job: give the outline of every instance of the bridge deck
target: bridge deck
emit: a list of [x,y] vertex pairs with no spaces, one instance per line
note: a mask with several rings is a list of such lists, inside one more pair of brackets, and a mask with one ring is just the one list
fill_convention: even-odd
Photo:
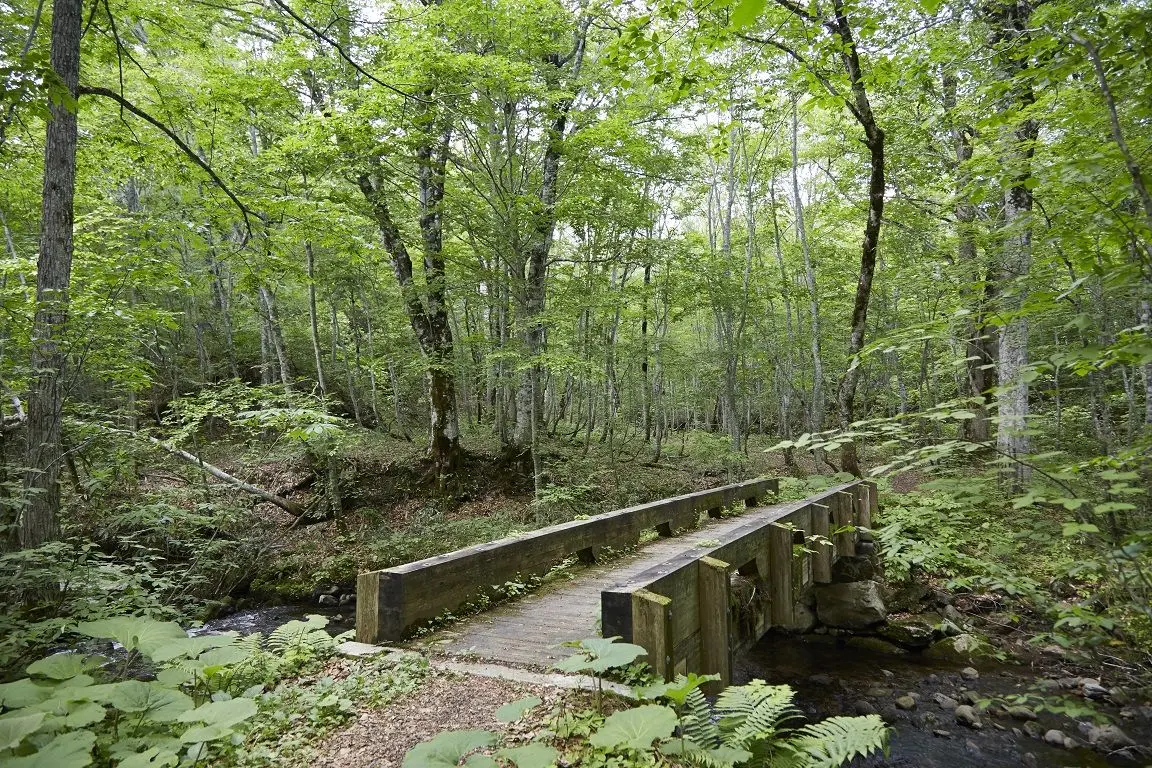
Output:
[[487,660],[527,666],[548,666],[570,655],[571,649],[560,647],[563,642],[600,635],[601,591],[631,578],[681,552],[752,522],[759,515],[787,505],[754,508],[733,517],[717,520],[707,519],[696,528],[674,537],[657,539],[642,545],[631,553],[602,564],[575,567],[573,580],[551,585],[522,598],[469,618],[464,623],[436,632],[428,641],[450,655],[468,655]]

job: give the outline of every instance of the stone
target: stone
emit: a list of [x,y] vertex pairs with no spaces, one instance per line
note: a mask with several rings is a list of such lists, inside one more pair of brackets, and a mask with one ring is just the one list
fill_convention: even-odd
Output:
[[1037,768],[1038,764],[1038,759],[1034,753],[1024,753],[1021,757],[1021,765],[1025,768]]
[[938,692],[933,695],[933,699],[940,709],[948,711],[954,710],[960,704],[956,700],[941,692]]
[[1023,726],[1023,732],[1032,738],[1038,739],[1043,736],[1043,731],[1037,722],[1033,721],[1026,721]]
[[906,695],[897,698],[895,701],[895,705],[900,709],[905,710],[913,710],[917,705],[916,700],[910,696]]
[[804,633],[812,631],[816,626],[818,622],[815,613],[811,610],[809,606],[800,602],[796,602],[793,608],[793,620],[790,627],[793,631]]
[[866,696],[877,698],[885,698],[891,695],[892,691],[890,688],[880,687],[872,687],[866,691]]
[[855,714],[859,716],[878,714],[876,707],[872,703],[862,699],[855,702],[852,707]]
[[1046,678],[1041,678],[1035,682],[1035,687],[1042,692],[1051,692],[1059,689],[1060,685],[1058,681]]
[[1083,685],[1082,690],[1083,695],[1087,698],[1098,700],[1108,697],[1109,691],[1094,681]]
[[338,598],[332,594],[321,594],[317,600],[318,604],[322,606],[335,606],[339,604]]
[[936,673],[931,673],[925,678],[925,682],[929,684],[939,684],[939,677]]
[[1131,697],[1125,689],[1118,687],[1114,687],[1108,691],[1108,698],[1115,704],[1119,706],[1123,706],[1131,703]]
[[951,738],[951,734],[949,731],[938,729],[933,731],[933,735],[939,738]]
[[864,636],[855,636],[850,638],[846,642],[846,646],[891,655],[906,655],[909,651],[884,639],[878,637]]
[[356,595],[353,593],[346,593],[341,595],[340,595],[338,603],[341,606],[347,606],[354,605],[356,601]]
[[965,704],[972,706],[976,706],[981,702],[981,697],[979,693],[973,690],[967,690],[962,693],[960,697],[960,701]]
[[965,747],[968,752],[975,755],[980,755],[982,753],[978,745],[971,739],[967,739],[965,742]]
[[942,610],[942,614],[944,618],[958,624],[962,622],[962,616],[959,611],[955,606],[948,604]]
[[934,636],[934,631],[932,626],[923,621],[915,619],[906,619],[889,623],[877,631],[879,635],[887,640],[908,648],[915,649],[925,648],[931,644]]
[[895,675],[892,671],[885,669],[881,669],[880,671],[884,678],[888,680],[892,679]]
[[336,646],[336,652],[344,656],[351,657],[368,657],[392,650],[386,647],[352,641],[345,641]]
[[877,550],[875,542],[869,541],[864,541],[856,543],[856,554],[869,557],[875,554]]
[[979,678],[979,673],[974,667],[965,667],[960,673],[962,678],[966,680],[975,680]]
[[953,714],[957,722],[970,728],[977,729],[982,728],[982,722],[971,706],[967,705],[958,705],[955,709]]
[[821,622],[831,627],[839,627],[847,629],[866,629],[884,621],[887,615],[885,607],[881,598],[878,584],[873,581],[860,581],[856,582],[816,586],[814,590],[817,604],[817,615]]
[[869,558],[858,556],[845,556],[837,559],[832,566],[831,576],[834,583],[844,583],[870,581],[874,579],[876,575],[875,563]]
[[1080,684],[1080,678],[1073,678],[1068,677],[1064,678],[1061,678],[1057,681],[1060,688],[1065,689],[1072,689],[1077,688]]
[[907,581],[889,588],[887,592],[887,600],[893,611],[902,613],[907,612],[914,612],[920,605],[925,598],[931,594],[931,590],[925,585],[917,581]]
[[1087,734],[1087,741],[1100,752],[1109,753],[1135,746],[1135,741],[1117,726],[1110,724],[1091,727]]
[[832,676],[823,673],[820,673],[809,676],[808,681],[815,685],[822,686],[829,686],[832,684],[833,680]]
[[1066,742],[1067,738],[1062,731],[1055,729],[1051,729],[1044,733],[1043,738],[1044,742],[1052,746],[1059,747],[1064,747]]
[[1036,713],[1028,707],[1020,705],[1010,706],[1006,708],[1006,714],[1016,720],[1023,721],[1030,721],[1038,719]]
[[966,633],[962,633],[935,642],[924,651],[924,655],[930,658],[957,663],[969,662],[974,660],[991,658],[993,654],[993,649],[988,643],[975,635]]

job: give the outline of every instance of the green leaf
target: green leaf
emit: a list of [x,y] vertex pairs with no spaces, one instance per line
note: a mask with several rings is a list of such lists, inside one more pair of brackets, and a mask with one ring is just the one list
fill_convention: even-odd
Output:
[[624,747],[640,750],[650,750],[654,740],[666,738],[672,734],[677,724],[676,712],[667,707],[656,705],[644,705],[638,707],[617,712],[608,717],[604,724],[589,740],[592,745],[609,749]]
[[188,729],[181,734],[180,739],[183,743],[191,744],[208,742],[231,736],[236,730],[230,726],[212,724],[214,725],[194,726]]
[[541,699],[535,696],[529,696],[502,706],[496,711],[495,716],[499,722],[510,723],[520,719],[537,706],[542,703]]
[[69,728],[80,728],[100,722],[105,718],[107,711],[103,705],[93,702],[81,702],[65,716],[64,725]]
[[1067,522],[1063,524],[1062,536],[1066,538],[1074,537],[1081,534],[1092,533],[1099,533],[1099,529],[1096,525],[1088,523]]
[[683,705],[688,695],[694,690],[706,682],[719,681],[720,677],[716,675],[699,675],[690,672],[687,676],[679,675],[672,682],[660,683],[637,689],[636,693],[639,698],[647,700],[653,700],[664,697],[669,699],[678,705]]
[[25,737],[37,731],[47,715],[45,712],[35,712],[28,714],[18,714],[14,716],[0,717],[0,750],[16,748]]
[[237,698],[223,701],[209,702],[189,711],[185,711],[176,718],[181,722],[202,722],[208,725],[215,725],[223,727],[231,726],[244,721],[255,715],[257,711],[256,703],[252,699],[246,698]]
[[150,654],[173,640],[187,638],[186,632],[175,622],[163,622],[143,617],[129,617],[113,618],[79,624],[76,630],[78,633],[97,638],[114,640],[130,650],[137,650],[146,655]]
[[178,638],[158,647],[149,656],[156,662],[165,662],[181,656],[193,658],[206,651],[215,648],[232,645],[238,633],[232,632],[221,635],[210,635]]
[[99,657],[86,657],[77,653],[66,652],[55,654],[29,665],[26,670],[30,676],[46,677],[55,680],[68,680],[98,666],[104,660]]
[[182,692],[154,683],[132,680],[119,683],[108,698],[108,703],[120,711],[131,713],[146,713],[149,718],[155,721],[163,722],[181,719],[192,710],[194,703],[190,697]]
[[52,696],[54,689],[52,685],[37,683],[27,678],[23,678],[10,683],[0,684],[0,705],[7,709],[18,709],[43,702]]
[[547,745],[536,743],[530,743],[524,746],[500,750],[496,755],[511,761],[518,768],[550,768],[555,765],[559,757],[559,751]]
[[35,754],[23,757],[9,758],[5,764],[5,768],[82,768],[92,763],[91,751],[96,741],[95,733],[85,730],[78,730],[60,734]]
[[455,768],[463,756],[477,749],[493,744],[496,740],[496,735],[488,731],[469,730],[465,731],[451,731],[440,733],[432,739],[415,746],[404,757],[402,768]]

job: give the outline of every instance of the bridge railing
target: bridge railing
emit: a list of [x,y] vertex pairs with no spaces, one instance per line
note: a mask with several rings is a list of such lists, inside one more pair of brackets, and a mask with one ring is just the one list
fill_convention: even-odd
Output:
[[443,613],[458,608],[496,586],[519,577],[543,574],[569,556],[577,555],[584,561],[593,562],[602,547],[622,548],[635,544],[644,530],[655,528],[663,536],[673,535],[676,530],[693,526],[702,510],[716,517],[725,506],[741,501],[752,508],[763,495],[778,492],[778,480],[765,478],[739,483],[613,511],[442,554],[397,567],[360,573],[357,582],[356,638],[366,643],[401,639],[417,627]]
[[[669,680],[679,673],[720,674],[722,686],[730,683],[733,652],[741,642],[754,642],[771,627],[793,627],[796,621],[794,610],[799,593],[814,583],[829,583],[834,559],[855,552],[854,526],[869,528],[877,503],[876,484],[855,480],[800,501],[783,504],[755,515],[747,524],[722,536],[713,546],[686,551],[601,593],[603,636],[617,636],[647,648],[649,662],[657,674]],[[739,627],[731,605],[731,572],[753,577],[766,594],[759,595],[746,627]]]

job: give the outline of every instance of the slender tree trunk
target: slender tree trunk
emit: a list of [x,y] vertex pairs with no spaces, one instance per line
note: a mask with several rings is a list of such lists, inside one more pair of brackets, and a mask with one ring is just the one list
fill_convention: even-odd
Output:
[[75,109],[79,80],[82,0],[53,0],[50,65],[70,95],[72,103],[51,102],[46,134],[40,248],[37,267],[36,315],[33,320],[31,366],[34,376],[29,394],[25,457],[25,502],[19,526],[19,543],[22,548],[33,548],[58,537],[60,496],[58,479],[62,458],[62,423],[67,355],[63,345],[69,309],[69,289],[73,251],[73,228],[78,130]]
[[278,313],[276,308],[274,295],[267,286],[261,285],[258,290],[260,302],[265,313],[269,347],[270,351],[274,354],[280,381],[287,392],[292,390],[292,382],[288,357]]
[[810,402],[809,421],[809,431],[818,432],[824,428],[825,413],[824,400],[824,380],[820,330],[821,326],[819,300],[814,269],[807,237],[798,171],[799,166],[798,149],[798,122],[796,96],[792,96],[791,173],[795,225],[803,256],[805,268],[805,281],[809,295],[810,327],[811,338],[810,343],[813,366],[813,390]]
[[315,280],[315,262],[314,253],[311,242],[305,241],[305,248],[308,283],[308,292],[310,331],[317,377],[317,381],[322,397],[327,395],[327,389],[322,362],[322,356],[319,337],[318,322],[317,295]]

